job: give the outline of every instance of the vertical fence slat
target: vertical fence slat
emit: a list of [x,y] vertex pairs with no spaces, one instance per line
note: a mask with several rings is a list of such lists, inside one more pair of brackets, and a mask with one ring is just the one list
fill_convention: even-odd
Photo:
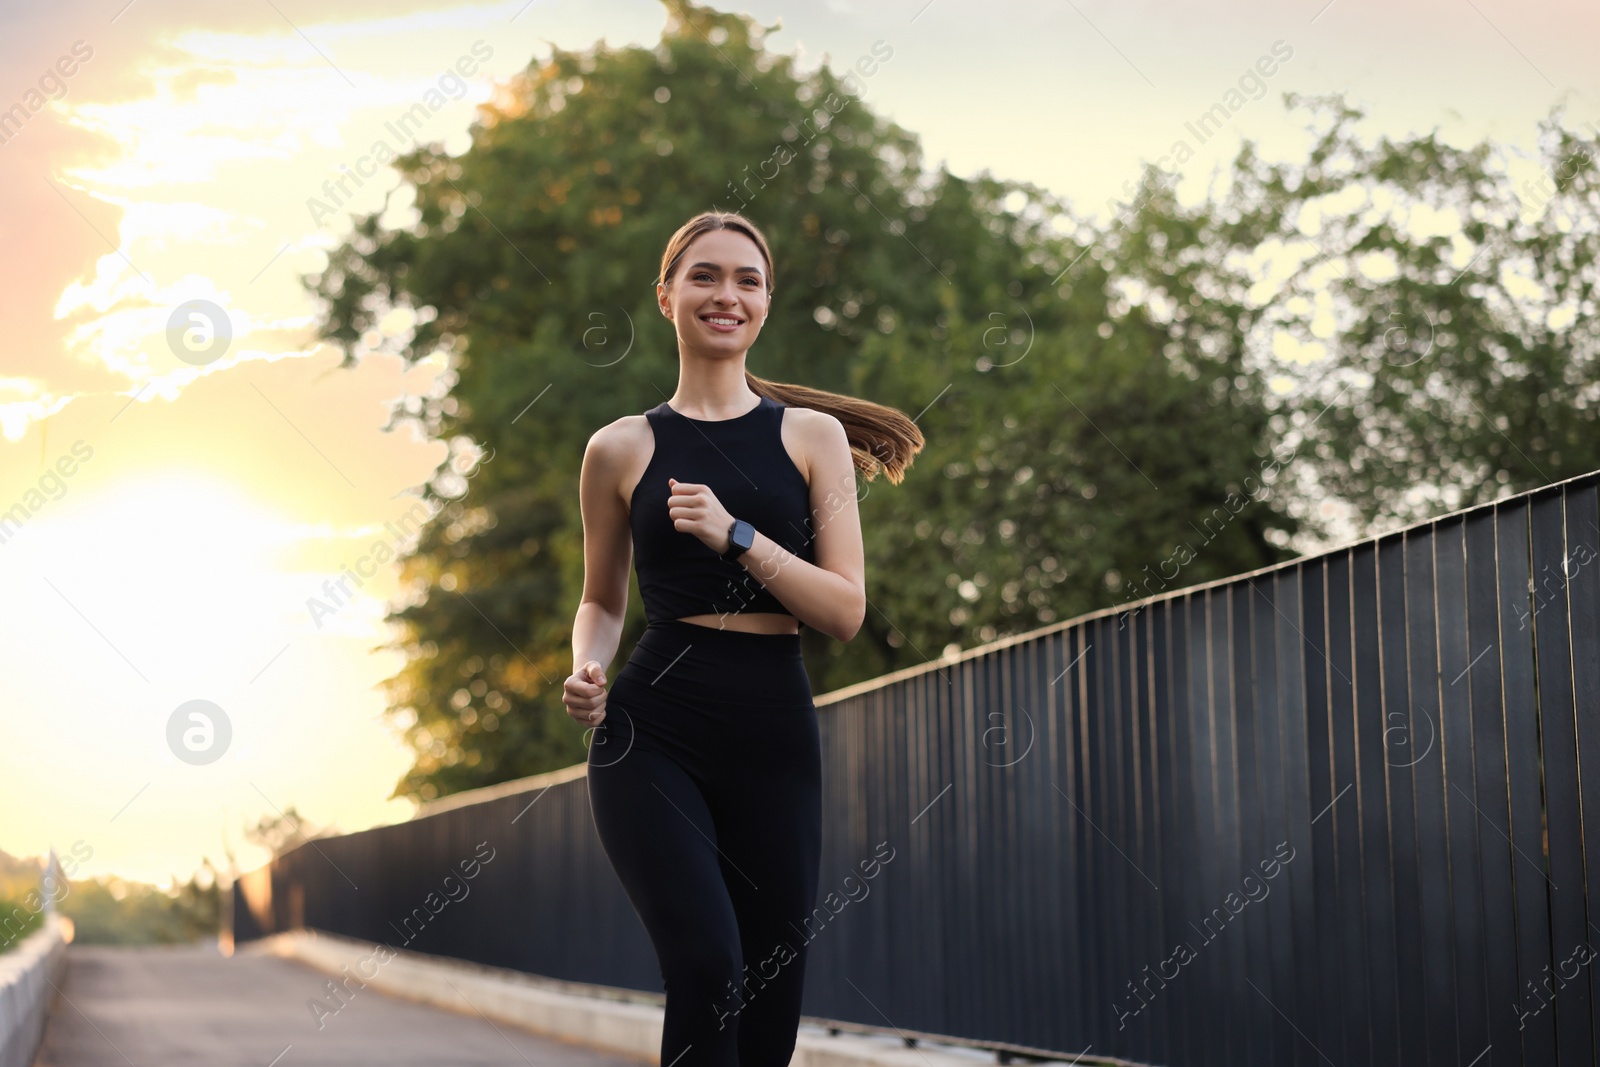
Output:
[[[1229,989],[1229,974],[1241,974],[1236,965],[1231,970],[1223,946],[1214,944],[1214,932],[1205,924],[1212,904],[1222,892],[1222,872],[1232,867],[1229,827],[1220,799],[1231,783],[1222,781],[1222,759],[1214,691],[1218,669],[1214,648],[1226,645],[1227,612],[1213,589],[1198,594],[1194,601],[1197,620],[1194,635],[1195,654],[1190,679],[1195,690],[1195,808],[1202,813],[1197,829],[1204,846],[1200,850],[1200,891],[1194,896],[1197,946],[1205,964],[1205,985],[1199,990],[1211,1028],[1205,1047],[1208,1067],[1219,1067],[1240,1057],[1240,1025],[1221,1022],[1226,1006],[1236,1002],[1246,1012],[1236,993],[1251,991]],[[1226,675],[1226,661],[1221,670]]]
[[1065,1038],[1056,1024],[1060,1013],[1052,1010],[1051,998],[1054,974],[1048,949],[1057,936],[1045,884],[1052,864],[1029,861],[1045,852],[1052,835],[1046,807],[1056,796],[1048,787],[1048,770],[1041,732],[1047,724],[1043,696],[1051,642],[1031,641],[1018,650],[1022,660],[1014,687],[1021,714],[1013,717],[1015,737],[1007,747],[1017,749],[1006,756],[1022,818],[1022,842],[1012,858],[1020,892],[1011,910],[1013,943],[1023,952],[1022,985],[1017,998],[1024,1033],[1032,1035],[1026,1043],[1039,1047],[1055,1047]]
[[1102,865],[1098,859],[1102,840],[1094,825],[1094,798],[1102,773],[1098,721],[1091,708],[1099,700],[1100,666],[1104,653],[1097,623],[1091,620],[1083,629],[1085,647],[1088,651],[1079,664],[1072,693],[1077,739],[1073,769],[1075,779],[1068,798],[1076,833],[1078,881],[1081,887],[1078,916],[1082,936],[1087,1014],[1091,1038],[1102,1049],[1116,1039],[1107,1021],[1113,1019],[1113,1005],[1120,1001],[1119,990],[1111,987],[1117,978],[1108,971],[1105,955],[1105,917],[1098,912],[1104,894]]
[[1345,998],[1344,1022],[1346,1057],[1355,1062],[1379,1062],[1374,1022],[1382,1010],[1374,1010],[1377,988],[1370,979],[1376,965],[1369,961],[1370,934],[1365,900],[1370,875],[1364,863],[1365,795],[1371,791],[1361,778],[1361,747],[1356,716],[1353,589],[1353,557],[1349,551],[1329,555],[1325,564],[1325,609],[1327,639],[1322,678],[1328,694],[1330,731],[1333,739],[1333,799],[1326,817],[1332,820],[1337,842],[1339,925],[1342,951],[1340,967]]
[[1336,808],[1344,780],[1340,772],[1340,735],[1335,725],[1328,684],[1332,648],[1325,615],[1327,563],[1317,559],[1303,565],[1296,574],[1301,600],[1299,642],[1289,646],[1284,655],[1295,663],[1300,676],[1307,758],[1307,815],[1302,833],[1289,842],[1291,866],[1297,859],[1309,865],[1310,873],[1297,885],[1296,942],[1294,959],[1314,958],[1314,991],[1321,1048],[1335,1062],[1349,1061],[1354,1055],[1345,1025],[1346,999],[1344,925],[1345,917],[1340,906],[1340,846]]
[[1151,890],[1139,860],[1137,813],[1135,803],[1138,770],[1135,761],[1130,684],[1132,631],[1120,629],[1114,617],[1106,616],[1098,621],[1107,649],[1114,649],[1105,666],[1103,701],[1106,768],[1105,818],[1099,821],[1107,836],[1105,858],[1113,873],[1112,890],[1124,901],[1121,907],[1102,909],[1112,929],[1112,971],[1130,1001],[1140,1006],[1137,1026],[1131,1025],[1119,1052],[1131,1058],[1146,1059],[1153,1016],[1153,1001],[1138,983],[1138,935],[1143,902]]
[[1248,979],[1254,988],[1246,991],[1255,1001],[1255,1059],[1276,1063],[1295,1063],[1293,1029],[1287,1015],[1294,1008],[1274,981],[1271,906],[1268,900],[1253,901],[1248,886],[1261,886],[1256,868],[1282,808],[1281,790],[1275,786],[1281,770],[1275,750],[1278,730],[1274,657],[1272,653],[1273,609],[1270,586],[1258,578],[1235,587],[1234,669],[1236,682],[1235,721],[1239,765],[1240,863],[1233,873],[1224,907],[1239,914],[1227,936],[1244,941]]
[[1468,661],[1462,684],[1468,685],[1472,712],[1474,792],[1482,885],[1488,1037],[1494,1064],[1524,1062],[1516,1002],[1520,1000],[1508,797],[1507,742],[1501,694],[1501,669],[1495,511],[1489,510],[1464,518]]
[[[1411,765],[1417,732],[1412,726],[1407,646],[1404,535],[1397,534],[1379,540],[1377,547],[1379,625],[1382,689],[1380,720],[1384,731],[1384,771],[1388,785],[1388,819],[1392,849],[1390,873],[1395,920],[1394,927],[1401,1063],[1428,1064],[1428,1019],[1421,919],[1423,903],[1419,879],[1415,787]],[[1376,709],[1368,707],[1362,719],[1369,722]]]
[[945,791],[952,765],[948,696],[955,682],[953,672],[945,668],[921,678],[914,691],[918,694],[919,722],[926,723],[912,819],[918,832],[910,841],[921,846],[909,858],[917,877],[904,891],[913,896],[913,910],[922,917],[915,936],[923,944],[929,969],[939,979],[924,1001],[927,1018],[947,1017],[949,999],[954,995],[949,940],[941,935],[947,924],[957,920],[947,882],[952,856],[953,814],[946,802],[952,799]]
[[1456,966],[1451,934],[1450,860],[1445,812],[1444,743],[1440,704],[1437,622],[1438,609],[1434,562],[1435,529],[1426,526],[1404,536],[1406,665],[1410,739],[1403,767],[1396,766],[1390,772],[1408,775],[1412,784],[1416,832],[1415,864],[1420,905],[1417,921],[1423,964],[1425,1007],[1424,1033],[1430,1063],[1453,1067],[1459,1060],[1456,1020]]
[[[1566,490],[1566,557],[1562,575],[1566,583],[1566,601],[1573,652],[1573,701],[1578,709],[1578,761],[1582,808],[1582,845],[1584,849],[1584,880],[1589,888],[1589,923],[1600,921],[1600,902],[1593,897],[1600,889],[1600,495],[1592,482]],[[1584,969],[1589,972],[1589,1012],[1600,1030],[1600,981],[1592,960]],[[1600,1059],[1600,1046],[1591,1050],[1595,1059]],[[1600,937],[1591,937],[1590,945],[1600,944]]]
[[[1567,556],[1563,574],[1567,587],[1572,654],[1573,690],[1577,700],[1577,737],[1583,817],[1582,831],[1587,887],[1600,887],[1600,497],[1593,483],[1568,489],[1565,504]],[[1591,961],[1585,967],[1590,977],[1590,1010],[1596,1059],[1600,1056],[1600,976]],[[1589,900],[1590,923],[1600,923],[1600,907]]]
[[1362,545],[1353,550],[1351,562],[1353,655],[1350,679],[1356,695],[1351,707],[1357,731],[1362,834],[1363,904],[1367,921],[1368,973],[1374,1063],[1400,1063],[1400,1017],[1393,866],[1397,862],[1392,840],[1392,813],[1389,805],[1379,621],[1377,545]]
[[[1140,613],[1127,628],[1134,639],[1130,678],[1139,771],[1138,794],[1140,865],[1157,887],[1165,887],[1167,874],[1161,849],[1157,779],[1159,767],[1154,730],[1155,711],[1152,688],[1152,614],[1148,610]],[[1140,931],[1137,970],[1138,980],[1152,998],[1150,1034],[1145,1053],[1148,1062],[1170,1062],[1166,1037],[1170,1026],[1172,999],[1165,994],[1157,969],[1162,955],[1164,890],[1145,885],[1138,914]]]
[[1177,941],[1183,937],[1182,903],[1184,899],[1181,813],[1185,805],[1177,791],[1178,721],[1173,707],[1171,647],[1171,602],[1158,602],[1149,608],[1151,643],[1152,754],[1157,767],[1155,778],[1155,807],[1159,823],[1160,883],[1170,887],[1160,895],[1160,934],[1154,967],[1169,1001],[1162,1047],[1163,1063],[1187,1057],[1183,1050],[1188,1046],[1186,1004],[1179,991],[1167,988],[1181,976],[1172,957]]
[[1168,618],[1170,635],[1174,802],[1180,846],[1182,904],[1176,909],[1178,922],[1173,937],[1173,966],[1171,986],[1184,1005],[1183,1014],[1185,1059],[1200,1065],[1209,1065],[1213,1057],[1207,1050],[1214,1044],[1214,1019],[1201,998],[1193,994],[1194,986],[1204,980],[1204,963],[1193,960],[1199,947],[1193,939],[1192,919],[1204,885],[1203,859],[1209,849],[1202,848],[1203,825],[1199,799],[1203,780],[1197,771],[1193,645],[1195,596],[1184,596],[1171,601]]
[[[1318,857],[1312,832],[1314,777],[1321,774],[1326,792],[1327,758],[1325,713],[1309,721],[1305,680],[1306,647],[1322,650],[1320,600],[1309,618],[1306,613],[1302,567],[1280,570],[1275,578],[1276,679],[1281,720],[1280,742],[1282,813],[1276,833],[1269,837],[1256,867],[1263,872],[1275,870],[1273,895],[1281,897],[1274,918],[1274,985],[1294,992],[1291,1015],[1307,1035],[1307,1041],[1295,1040],[1296,1063],[1318,1064],[1329,1048],[1338,1049],[1340,1036],[1336,1013],[1323,1012],[1318,993],[1318,966],[1296,962],[1318,959],[1315,871]],[[1272,867],[1281,861],[1280,847],[1299,841],[1307,851],[1304,864]]]
[[1449,937],[1455,948],[1455,968],[1449,979],[1456,994],[1460,1057],[1467,1062],[1491,1047],[1488,1022],[1490,1011],[1485,988],[1484,922],[1478,840],[1479,813],[1474,806],[1475,787],[1473,721],[1467,672],[1471,661],[1465,563],[1465,528],[1459,520],[1439,524],[1434,535],[1440,698],[1438,714],[1444,770],[1444,809],[1448,826],[1449,894],[1452,910]]
[[1551,938],[1558,1061],[1563,1065],[1592,1063],[1589,967],[1580,965],[1592,940],[1586,921],[1581,816],[1578,793],[1576,718],[1567,599],[1565,525],[1562,491],[1553,488],[1533,495],[1529,507],[1532,580],[1532,618],[1529,622],[1536,650],[1537,698],[1545,792],[1545,826],[1550,884]]
[[1544,1005],[1548,995],[1535,992],[1551,964],[1550,917],[1547,893],[1553,891],[1545,870],[1546,853],[1543,830],[1543,789],[1535,691],[1533,634],[1531,628],[1529,517],[1526,500],[1500,508],[1497,525],[1498,594],[1500,614],[1501,665],[1507,750],[1510,827],[1515,894],[1519,989],[1523,1006],[1519,1020],[1524,1062],[1530,1067],[1557,1063],[1554,1012]]
[[1067,936],[1072,971],[1069,976],[1075,1031],[1087,1045],[1103,1039],[1099,1023],[1094,1017],[1091,991],[1098,977],[1092,973],[1085,925],[1081,919],[1088,911],[1083,873],[1082,824],[1076,811],[1064,799],[1076,797],[1079,787],[1078,762],[1082,748],[1077,696],[1086,656],[1087,629],[1081,625],[1068,629],[1059,674],[1054,683],[1053,706],[1059,709],[1061,726],[1058,772],[1054,777],[1058,797],[1053,798],[1061,831],[1061,855],[1067,858],[1062,876],[1067,886],[1063,909],[1069,917]]

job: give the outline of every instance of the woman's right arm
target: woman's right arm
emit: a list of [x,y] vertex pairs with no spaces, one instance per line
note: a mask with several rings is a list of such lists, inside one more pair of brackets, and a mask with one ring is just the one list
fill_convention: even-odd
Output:
[[566,682],[564,699],[570,715],[587,725],[596,725],[604,715],[605,669],[618,650],[627,604],[629,571],[632,561],[631,526],[619,491],[623,452],[618,446],[615,423],[594,433],[587,444],[580,476],[580,498],[584,544],[584,580],[582,597],[574,620],[572,638],[574,673]]

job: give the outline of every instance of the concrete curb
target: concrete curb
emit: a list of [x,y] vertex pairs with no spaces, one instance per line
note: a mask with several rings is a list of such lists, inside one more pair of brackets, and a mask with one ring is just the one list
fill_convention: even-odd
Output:
[[[343,984],[346,998],[358,997],[364,988],[458,1012],[479,1013],[496,1022],[511,1024],[552,1038],[640,1058],[659,1065],[663,1012],[660,995],[566,983],[514,971],[391,948],[314,930],[296,930],[240,945],[239,951],[264,953],[299,961],[334,976],[323,992],[326,1003],[335,1004],[334,989]],[[802,1024],[790,1067],[975,1067],[996,1062],[992,1052],[920,1041],[916,1048],[907,1048],[899,1038],[848,1034],[829,1036],[823,1028]]]
[[54,914],[46,914],[43,926],[0,957],[0,1067],[30,1067],[43,1035],[44,1026],[55,992],[54,983],[58,982],[65,962],[65,938],[60,920]]

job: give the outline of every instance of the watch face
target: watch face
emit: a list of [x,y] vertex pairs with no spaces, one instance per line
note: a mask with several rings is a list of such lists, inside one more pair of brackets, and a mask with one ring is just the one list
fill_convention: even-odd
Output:
[[733,560],[753,546],[754,528],[747,521],[737,519],[730,533],[730,546],[725,558]]

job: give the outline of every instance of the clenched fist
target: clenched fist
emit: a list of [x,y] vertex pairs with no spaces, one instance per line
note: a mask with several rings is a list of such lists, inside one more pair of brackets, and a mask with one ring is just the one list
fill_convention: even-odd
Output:
[[598,661],[589,660],[564,681],[563,701],[571,717],[587,726],[597,726],[604,720],[607,695],[604,669]]
[[682,482],[669,477],[670,492],[667,509],[676,530],[693,534],[719,555],[730,548],[730,528],[733,524],[733,518],[706,484]]

